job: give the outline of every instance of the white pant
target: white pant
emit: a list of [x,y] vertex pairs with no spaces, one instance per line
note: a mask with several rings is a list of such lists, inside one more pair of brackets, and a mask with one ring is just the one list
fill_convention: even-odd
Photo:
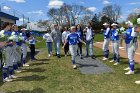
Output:
[[23,57],[23,59],[26,59],[27,53],[27,45],[26,44],[22,44],[21,46]]
[[114,55],[115,53],[118,57],[119,53],[119,40],[115,40],[117,41],[112,41],[112,49]]
[[127,55],[130,62],[134,61],[134,57],[136,49],[138,48],[138,46],[137,42],[132,44],[128,44],[126,45],[127,47]]
[[21,47],[17,45],[14,45],[14,58],[13,62],[16,63],[20,61],[21,61],[21,57],[22,53]]
[[5,48],[5,61],[4,68],[8,68],[9,66],[13,66],[13,58],[14,60],[13,49],[15,48],[11,47],[9,47],[9,46]]
[[104,39],[103,47],[103,51],[105,51],[109,50],[108,47],[109,49],[109,45],[110,39]]
[[78,45],[69,45],[69,49],[72,57],[72,61],[73,59],[74,61],[77,54]]

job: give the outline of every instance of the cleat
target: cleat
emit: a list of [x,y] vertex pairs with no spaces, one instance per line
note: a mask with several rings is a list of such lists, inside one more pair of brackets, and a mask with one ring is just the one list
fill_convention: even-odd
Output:
[[75,65],[73,65],[73,69],[76,69],[78,67]]
[[109,59],[104,57],[102,60],[105,61]]
[[29,67],[29,65],[27,64],[23,64],[23,67]]
[[16,79],[17,77],[13,75],[11,75],[10,74],[9,79]]
[[111,60],[110,63],[115,62],[115,60]]
[[134,71],[129,70],[129,71],[124,74],[129,75],[135,74],[134,73]]
[[128,67],[123,70],[127,71],[131,69],[130,68]]
[[3,78],[3,82],[11,82],[12,80],[13,79],[9,79],[7,76],[4,80]]
[[113,65],[116,66],[120,64],[117,62]]
[[140,79],[139,81],[135,81],[136,84],[140,84]]

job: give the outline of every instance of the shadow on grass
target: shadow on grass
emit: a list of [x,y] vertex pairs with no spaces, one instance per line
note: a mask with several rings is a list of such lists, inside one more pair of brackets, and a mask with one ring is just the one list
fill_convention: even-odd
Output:
[[140,68],[136,68],[135,70],[135,74],[139,74],[140,72]]
[[47,69],[39,68],[35,68],[33,69],[26,69],[22,72],[45,72],[46,70]]
[[0,70],[0,87],[4,84],[2,74],[2,70]]
[[8,93],[45,93],[45,89],[44,91],[42,88],[37,88],[30,91],[31,90],[21,90],[13,92],[5,92]]
[[48,64],[50,63],[44,62],[43,61],[39,63],[33,63],[29,65],[31,66],[36,66]]
[[47,78],[48,77],[44,76],[33,75],[31,76],[26,76],[20,77],[13,81],[41,81]]
[[87,67],[100,67],[98,65],[88,64],[84,64],[76,63],[78,66],[78,68]]

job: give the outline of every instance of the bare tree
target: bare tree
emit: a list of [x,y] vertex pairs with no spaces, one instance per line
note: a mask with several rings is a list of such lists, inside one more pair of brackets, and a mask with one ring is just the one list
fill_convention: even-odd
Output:
[[104,7],[102,11],[103,16],[105,16],[109,17],[112,21],[117,22],[117,21],[120,17],[121,13],[121,7],[120,6],[115,4],[116,5],[109,5]]

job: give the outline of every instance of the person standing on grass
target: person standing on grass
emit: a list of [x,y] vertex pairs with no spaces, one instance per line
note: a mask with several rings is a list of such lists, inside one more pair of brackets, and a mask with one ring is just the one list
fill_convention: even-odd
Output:
[[118,24],[114,23],[110,26],[112,26],[112,31],[111,29],[112,36],[111,34],[112,42],[112,46],[113,56],[113,60],[109,61],[112,62],[117,62],[113,65],[118,65],[120,61],[119,47],[119,36],[118,32],[117,25]]
[[26,34],[29,45],[30,51],[31,62],[32,61],[38,60],[35,58],[35,47],[36,41],[32,34],[30,33],[28,33]]
[[65,42],[63,47],[62,47],[63,49],[66,45],[68,41],[69,43],[69,48],[72,58],[72,62],[74,70],[75,69],[77,68],[75,60],[77,52],[78,47],[78,43],[79,41],[85,44],[85,42],[81,40],[79,36],[77,36],[79,35],[75,33],[76,31],[76,27],[74,26],[71,27],[71,32],[67,37],[66,42]]
[[124,70],[128,71],[127,70],[129,71],[125,73],[127,75],[134,74],[134,63],[135,65],[134,58],[135,52],[138,46],[137,42],[137,38],[138,34],[139,33],[135,32],[135,27],[134,27],[132,22],[129,21],[125,23],[128,25],[128,30],[127,28],[126,33],[124,37],[123,38],[125,39],[126,47],[127,56],[128,56],[129,67],[124,69]]
[[52,54],[52,44],[53,40],[51,34],[51,29],[49,28],[48,27],[47,32],[44,36],[43,34],[43,39],[47,40],[46,41],[46,45],[48,49],[48,56],[49,58]]
[[86,33],[86,57],[89,57],[89,52],[90,50],[90,55],[92,59],[95,59],[95,57],[93,53],[93,37],[94,33],[93,32],[91,23],[89,21]]
[[58,25],[54,24],[54,28],[51,33],[54,43],[54,44],[56,55],[59,59],[60,57],[60,45],[61,37],[61,33],[58,27]]
[[11,37],[11,31],[8,31],[12,28],[11,27],[10,23],[6,22],[7,23],[4,23],[2,28],[4,29],[1,31],[0,32],[0,37],[5,39],[4,40],[3,42],[5,42],[5,48],[4,46],[5,52],[5,61],[4,59],[5,63],[4,61],[3,72],[3,82],[8,82],[12,81],[13,78],[17,78],[13,75],[14,68],[13,70],[13,61],[14,57],[13,50],[14,48],[12,47],[16,44],[12,41],[15,41],[13,39],[15,38]]
[[[82,41],[83,39],[83,32],[81,27],[79,23],[77,26],[77,30],[76,28],[77,31],[76,32],[79,36]],[[79,56],[79,49],[80,51],[80,58],[83,59],[82,54],[82,42],[78,42],[78,48],[77,53]]]
[[109,44],[111,36],[111,31],[109,27],[109,24],[107,23],[105,23],[103,24],[104,28],[104,41],[103,46],[104,56],[102,60],[105,60],[103,61],[108,60],[109,54]]
[[[66,28],[65,26],[64,31],[62,34],[62,40],[63,46],[66,41],[67,37],[70,33],[70,31],[69,33],[67,26]],[[64,48],[65,57],[66,56],[68,55],[69,47],[69,43],[67,42]]]

